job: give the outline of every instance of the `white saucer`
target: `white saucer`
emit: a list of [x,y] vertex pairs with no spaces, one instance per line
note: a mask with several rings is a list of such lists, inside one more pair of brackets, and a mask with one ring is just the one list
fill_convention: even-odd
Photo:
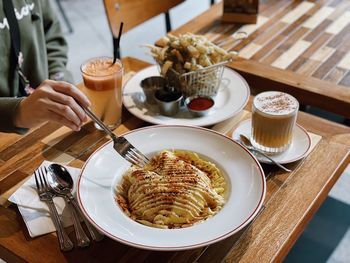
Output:
[[123,103],[130,113],[142,120],[153,124],[170,125],[203,126],[209,126],[225,120],[240,112],[247,103],[250,95],[250,90],[248,85],[241,75],[231,69],[226,67],[223,72],[222,81],[218,93],[215,97],[215,102],[214,106],[206,116],[200,117],[193,117],[184,106],[180,110],[175,116],[169,117],[160,114],[156,105],[151,105],[145,102],[145,98],[140,83],[143,79],[152,76],[159,76],[159,71],[156,65],[153,65],[138,72],[124,85],[123,92]]
[[[277,162],[282,164],[289,163],[299,160],[305,157],[311,145],[311,138],[307,132],[304,128],[297,124],[294,129],[293,135],[292,142],[289,148],[285,152],[269,156]],[[239,141],[239,134],[243,134],[251,138],[251,118],[239,124],[240,125],[232,132],[232,138],[237,141]],[[261,163],[272,163],[268,159],[262,156],[258,153],[253,152],[253,153]]]

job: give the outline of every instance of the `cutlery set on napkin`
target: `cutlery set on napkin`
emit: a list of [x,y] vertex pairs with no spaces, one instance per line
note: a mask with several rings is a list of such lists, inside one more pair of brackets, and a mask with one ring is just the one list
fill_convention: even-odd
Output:
[[[90,245],[90,240],[82,227],[80,218],[84,222],[93,240],[97,241],[101,240],[104,236],[98,232],[82,214],[78,205],[74,197],[75,191],[76,180],[81,170],[75,168],[62,166],[46,161],[44,161],[29,180],[24,183],[9,199],[13,203],[17,204],[19,210],[27,227],[30,236],[34,237],[55,231],[57,230],[61,250],[66,251],[70,250],[74,247],[73,243],[65,232],[65,227],[69,226],[73,224],[76,235],[77,247],[84,247]],[[62,179],[63,175],[67,177]]]

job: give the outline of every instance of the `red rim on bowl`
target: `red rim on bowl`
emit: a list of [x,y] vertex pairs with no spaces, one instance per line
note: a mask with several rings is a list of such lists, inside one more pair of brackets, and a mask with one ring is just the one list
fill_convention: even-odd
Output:
[[[82,185],[82,178],[89,163],[92,158],[111,142],[108,142],[100,147],[92,154],[84,165],[78,180],[77,189],[77,198],[84,214],[90,222],[96,226],[102,233],[115,240],[134,247],[152,250],[160,250],[164,251],[175,250],[182,250],[200,247],[222,240],[239,231],[251,221],[258,213],[263,204],[266,193],[266,180],[261,166],[255,157],[250,152],[227,136],[214,131],[199,127],[195,127],[179,125],[159,125],[157,126],[147,127],[131,131],[123,135],[126,136],[138,132],[149,132],[146,130],[157,129],[162,129],[162,128],[174,130],[175,129],[180,129],[183,131],[184,129],[196,130],[200,132],[209,132],[219,140],[226,144],[227,139],[227,143],[234,144],[236,148],[248,155],[252,162],[257,168],[255,176],[257,176],[256,180],[260,181],[261,185],[261,190],[259,186],[259,193],[257,192],[256,200],[252,208],[246,213],[248,214],[241,219],[237,225],[232,228],[229,227],[221,233],[215,234],[210,239],[196,242],[192,244],[182,245],[180,244],[175,246],[169,245],[149,245],[146,243],[139,243],[117,236],[107,229],[102,228],[89,213],[86,205],[86,201],[83,201],[81,189]],[[155,233],[160,229],[154,229]],[[204,222],[198,225],[207,224]],[[152,134],[156,131],[150,131]]]

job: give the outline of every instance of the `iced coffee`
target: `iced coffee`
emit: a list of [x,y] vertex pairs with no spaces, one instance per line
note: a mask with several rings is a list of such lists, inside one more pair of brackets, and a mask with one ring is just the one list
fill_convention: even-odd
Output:
[[86,93],[91,102],[91,109],[109,128],[113,129],[121,123],[122,103],[122,83],[123,67],[121,62],[118,59],[115,64],[112,64],[112,59],[107,57],[100,57],[91,59],[82,65],[81,67],[85,88],[84,92]]
[[271,91],[258,94],[254,99],[252,110],[252,144],[257,148],[267,153],[280,153],[284,151],[289,147],[291,143],[299,105],[298,101],[292,96],[283,92]]

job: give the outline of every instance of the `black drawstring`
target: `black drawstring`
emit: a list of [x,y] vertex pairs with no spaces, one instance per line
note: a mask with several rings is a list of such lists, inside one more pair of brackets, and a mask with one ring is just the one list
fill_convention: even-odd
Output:
[[3,9],[8,21],[10,34],[11,38],[11,44],[13,51],[13,58],[15,62],[15,65],[17,65],[16,69],[19,75],[19,90],[21,94],[21,95],[25,96],[29,94],[30,84],[28,80],[25,76],[21,70],[21,66],[23,61],[23,55],[20,49],[21,45],[20,32],[18,22],[16,17],[12,0],[3,0]]

